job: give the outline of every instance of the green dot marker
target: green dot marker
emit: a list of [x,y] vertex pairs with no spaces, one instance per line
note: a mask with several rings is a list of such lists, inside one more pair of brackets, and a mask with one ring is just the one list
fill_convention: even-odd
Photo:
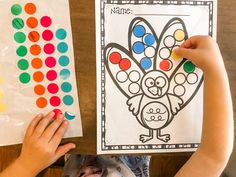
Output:
[[22,32],[17,32],[16,34],[15,32],[14,38],[17,43],[24,43],[26,40],[26,35]]
[[69,95],[66,95],[63,99],[64,104],[68,106],[72,105],[74,101],[73,97]]
[[67,66],[68,66],[69,62],[70,64],[70,59],[66,56],[61,56],[59,59],[59,64],[64,67]]
[[195,68],[195,66],[191,61],[187,61],[184,65],[184,70],[186,73],[190,73],[194,72]]
[[24,21],[20,18],[15,18],[14,20],[13,18],[12,24],[15,29],[22,29],[24,26]]
[[22,59],[18,61],[18,68],[22,70],[27,70],[29,67],[29,62],[27,60],[23,59]]
[[20,15],[22,11],[22,7],[18,4],[16,4],[11,7],[11,11],[13,15]]
[[31,76],[27,73],[22,73],[19,78],[20,82],[24,84],[26,84],[30,82]]
[[67,80],[70,76],[71,73],[70,72],[68,69],[64,69],[60,71],[60,78],[64,80]]
[[24,46],[20,46],[17,50],[16,52],[18,56],[23,57],[27,55],[27,51],[28,52],[26,47]]
[[70,92],[72,89],[72,85],[70,83],[66,82],[64,82],[61,86],[62,91],[66,93]]

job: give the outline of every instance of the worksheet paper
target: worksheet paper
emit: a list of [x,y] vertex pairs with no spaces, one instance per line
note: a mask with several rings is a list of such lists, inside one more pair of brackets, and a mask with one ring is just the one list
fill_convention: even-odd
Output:
[[97,61],[97,150],[98,154],[143,153],[176,152],[194,151],[198,148],[201,136],[203,105],[203,72],[190,61],[177,55],[174,50],[190,37],[196,35],[207,35],[216,37],[216,27],[217,1],[190,1],[184,0],[174,1],[132,0],[128,1],[122,0],[102,0],[96,2]]
[[82,129],[79,104],[76,80],[72,36],[69,6],[68,0],[9,0],[0,0],[0,62],[0,141],[0,146],[15,144],[21,143],[26,128],[33,117],[40,113],[46,113],[53,110],[57,116],[60,113],[64,114],[65,118],[69,120],[70,124],[67,132],[64,138],[71,137],[77,137],[82,136]]

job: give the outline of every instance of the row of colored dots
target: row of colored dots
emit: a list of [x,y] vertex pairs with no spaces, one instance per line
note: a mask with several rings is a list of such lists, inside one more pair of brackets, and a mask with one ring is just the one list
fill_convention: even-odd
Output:
[[[34,14],[35,13],[37,9],[35,5],[32,3],[27,3],[24,7],[25,12],[30,15]],[[21,5],[17,4],[16,4],[11,7],[11,11],[13,15],[20,15],[22,13],[22,9]]]
[[[17,32],[16,34],[15,32],[14,38],[17,43],[24,43],[26,40],[26,34],[22,32]],[[31,31],[28,35],[28,39],[32,42],[38,42],[40,38],[40,34],[36,31]],[[54,35],[52,31],[50,30],[44,30],[42,34],[42,38],[46,41],[51,41],[53,39]],[[59,29],[58,31],[57,29],[57,33],[56,35],[58,39],[61,39],[65,37],[63,36],[67,34],[64,34],[61,30],[63,29]],[[64,48],[68,46],[65,46],[65,44],[61,43],[58,45],[58,49],[61,49],[62,47]],[[65,47],[63,47],[64,44]]]
[[111,63],[115,64],[119,64],[119,66],[121,70],[125,71],[129,69],[130,69],[131,65],[131,64],[130,60],[126,58],[122,58],[120,53],[116,52],[114,52],[110,54],[109,58]]
[[[19,69],[22,70],[27,70],[29,67],[29,62],[25,59],[20,59],[17,64]],[[42,68],[43,64],[42,60],[39,58],[34,58],[31,63],[31,64],[34,69],[38,69]],[[56,59],[53,57],[47,57],[45,61],[45,65],[50,68],[52,68],[56,66]],[[69,58],[66,56],[61,56],[59,59],[59,64],[64,67],[65,65],[66,67],[69,63]],[[65,77],[65,76],[69,76],[70,75],[70,71],[66,69],[62,69],[60,73],[61,73],[60,75],[64,77],[61,78],[65,78]],[[66,77],[66,78],[70,78],[68,77]]]
[[[55,81],[57,79],[58,75],[56,71],[55,70],[51,70],[46,73],[46,77],[48,81]],[[36,71],[33,75],[33,80],[38,83],[43,81],[45,77],[43,73],[40,71]],[[30,82],[31,78],[30,74],[26,72],[23,73],[19,75],[21,76],[19,78],[21,83],[26,84]],[[63,80],[67,80],[70,76],[71,73],[70,72],[68,69],[62,69],[60,72],[60,78]],[[23,70],[27,70],[26,69],[28,66],[24,60],[21,60],[19,64],[18,62],[18,67]]]

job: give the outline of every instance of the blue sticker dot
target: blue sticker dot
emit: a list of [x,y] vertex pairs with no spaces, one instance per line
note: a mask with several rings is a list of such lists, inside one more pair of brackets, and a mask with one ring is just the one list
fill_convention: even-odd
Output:
[[70,92],[72,89],[72,85],[70,83],[66,82],[64,82],[61,86],[62,91],[66,93]]
[[68,69],[64,69],[60,71],[60,78],[64,80],[68,79],[69,78],[71,73],[70,72]]
[[146,35],[145,35],[144,39],[144,43],[148,46],[150,46],[154,44],[155,43],[155,39],[153,35],[152,34],[148,34]]
[[136,42],[135,44],[134,42],[133,49],[133,50],[136,54],[140,54],[144,52],[145,48],[144,44],[141,42]]
[[68,64],[70,63],[70,61],[69,57],[65,56],[61,56],[59,59],[59,62],[60,66],[64,67],[69,65]]
[[66,38],[67,36],[67,32],[63,29],[58,29],[56,32],[56,37],[60,40],[62,40]]
[[66,95],[65,97],[64,95],[63,102],[64,104],[68,106],[72,105],[74,102],[74,100],[72,96],[68,95]]
[[141,25],[136,25],[133,30],[133,34],[137,37],[140,37],[144,36],[145,32],[145,28]]
[[58,44],[57,49],[60,53],[66,53],[68,50],[68,45],[64,42],[62,42]]
[[72,120],[76,118],[77,117],[73,114],[69,112],[65,112],[65,118],[69,120]]
[[151,59],[146,57],[147,58],[143,58],[140,63],[142,68],[146,70],[151,68],[152,64],[152,63]]

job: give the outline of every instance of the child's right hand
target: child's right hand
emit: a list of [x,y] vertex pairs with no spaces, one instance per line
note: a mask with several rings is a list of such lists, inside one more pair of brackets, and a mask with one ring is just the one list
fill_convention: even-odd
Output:
[[213,71],[213,72],[218,71],[222,69],[224,69],[224,65],[222,57],[219,48],[217,44],[211,37],[207,36],[193,36],[184,42],[179,48],[175,50],[176,54],[180,56],[188,59],[194,63],[197,67],[201,68],[204,72],[208,72]]

